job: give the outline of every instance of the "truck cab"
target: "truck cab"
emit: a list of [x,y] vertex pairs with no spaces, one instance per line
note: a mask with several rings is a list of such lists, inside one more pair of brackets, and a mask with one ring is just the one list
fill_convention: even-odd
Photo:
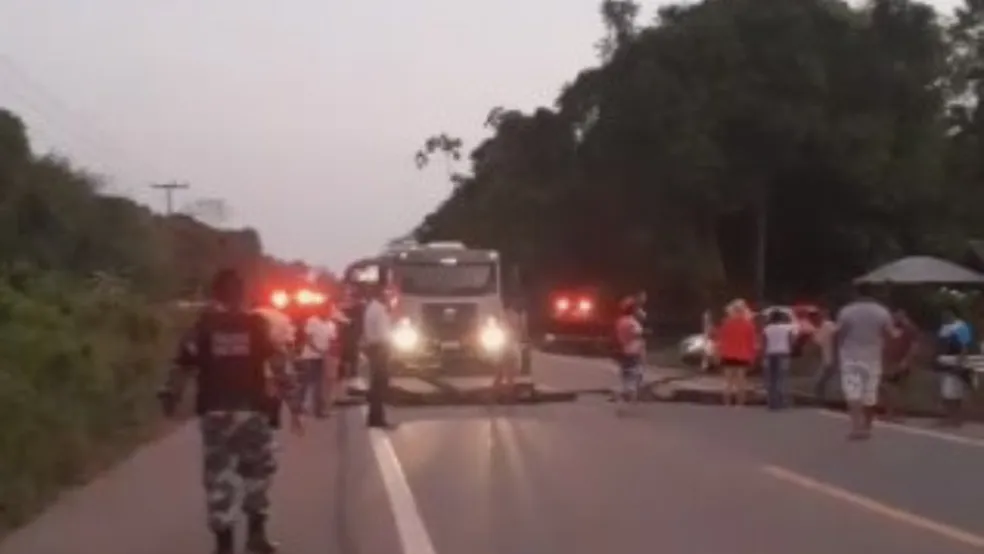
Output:
[[502,290],[502,275],[499,253],[493,250],[469,248],[455,241],[418,245],[402,245],[386,252],[372,263],[363,260],[353,267],[353,281],[357,275],[373,275],[386,283],[392,294],[393,328],[391,340],[391,372],[395,375],[412,375],[424,377],[471,376],[491,376],[515,354],[519,338],[507,322]]
[[505,309],[502,297],[502,280],[499,256],[495,250],[471,249],[460,243],[431,243],[425,245],[401,249],[388,254],[393,289],[395,294],[393,348],[394,373],[429,373],[438,376],[463,375],[494,375],[500,363],[504,363],[515,340],[505,320]]

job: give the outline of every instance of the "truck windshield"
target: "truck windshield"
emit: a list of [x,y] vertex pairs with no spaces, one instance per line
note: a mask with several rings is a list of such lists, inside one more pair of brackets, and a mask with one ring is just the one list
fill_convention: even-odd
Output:
[[447,265],[427,263],[406,263],[397,265],[394,270],[400,291],[404,294],[430,296],[472,296],[490,294],[497,292],[495,264],[486,263]]

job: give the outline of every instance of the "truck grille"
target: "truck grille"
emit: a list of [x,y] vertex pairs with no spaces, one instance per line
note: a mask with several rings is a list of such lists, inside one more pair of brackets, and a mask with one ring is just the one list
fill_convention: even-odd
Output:
[[468,303],[433,303],[422,306],[422,325],[427,336],[444,341],[463,341],[468,339],[477,328],[477,305]]

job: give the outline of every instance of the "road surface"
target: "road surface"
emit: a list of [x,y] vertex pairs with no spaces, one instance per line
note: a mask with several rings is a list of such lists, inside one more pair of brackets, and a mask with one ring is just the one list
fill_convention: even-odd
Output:
[[[837,415],[806,409],[772,415],[759,408],[729,408],[651,403],[620,419],[602,396],[590,395],[571,403],[502,407],[440,407],[396,409],[392,412],[401,425],[393,431],[366,431],[357,407],[312,424],[304,439],[283,436],[282,469],[275,484],[272,529],[287,554],[644,554],[659,553],[796,554],[952,554],[984,551],[984,495],[979,484],[984,461],[984,440],[978,431],[948,436],[930,429],[881,426],[870,443],[845,442],[845,421]],[[186,554],[211,552],[210,537],[204,528],[196,430],[191,424],[143,450],[90,485],[67,495],[41,518],[0,544],[0,554]],[[605,362],[540,355],[535,360],[537,376],[552,386],[597,389],[608,384],[611,377]]]

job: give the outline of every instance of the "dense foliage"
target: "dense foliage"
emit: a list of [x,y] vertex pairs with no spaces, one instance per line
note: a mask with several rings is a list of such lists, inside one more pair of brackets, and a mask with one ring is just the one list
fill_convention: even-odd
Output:
[[236,266],[253,275],[282,272],[288,268],[264,256],[255,231],[218,231],[186,215],[161,217],[125,198],[99,195],[99,180],[71,166],[67,160],[33,154],[22,122],[13,113],[0,111],[0,357],[0,480],[0,529],[22,521],[63,486],[74,482],[154,430],[157,408],[153,395],[180,330],[190,317],[170,300],[197,296],[218,266]]
[[[977,104],[984,67],[984,4],[971,0],[953,21],[945,20],[930,7],[908,0],[874,0],[859,9],[837,0],[713,0],[663,7],[652,25],[637,24],[638,7],[629,0],[606,0],[600,9],[608,32],[599,44],[600,65],[584,70],[563,88],[554,106],[527,113],[495,107],[486,121],[493,134],[470,153],[471,173],[454,176],[454,193],[416,229],[422,240],[455,238],[499,248],[529,274],[574,276],[651,289],[666,312],[689,312],[721,294],[747,294],[781,301],[793,296],[821,294],[877,263],[908,253],[961,256],[967,239],[984,235],[984,218],[976,217],[984,191],[984,160],[980,157],[984,114]],[[418,165],[436,154],[458,155],[461,144],[445,134],[431,139],[417,156]]]

